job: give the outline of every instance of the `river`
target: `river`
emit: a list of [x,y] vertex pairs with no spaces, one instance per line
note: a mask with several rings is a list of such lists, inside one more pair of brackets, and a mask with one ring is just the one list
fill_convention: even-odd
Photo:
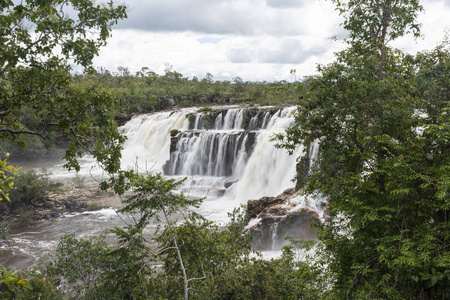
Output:
[[[270,107],[256,108],[222,107],[209,112],[198,113],[194,108],[136,116],[119,129],[127,137],[122,154],[122,168],[133,168],[137,166],[146,172],[165,172],[165,176],[178,179],[187,178],[180,190],[190,197],[206,197],[198,213],[220,225],[228,222],[228,213],[248,200],[268,196],[274,196],[293,186],[293,179],[295,175],[296,158],[304,152],[300,147],[292,156],[282,149],[276,149],[270,139],[275,134],[283,131],[294,122],[295,106],[278,110]],[[10,245],[0,245],[0,264],[10,268],[27,268],[38,265],[47,259],[55,250],[61,236],[72,233],[81,238],[98,234],[106,229],[125,225],[112,208],[101,211],[63,216],[51,221],[42,221],[32,228],[17,229],[12,231],[12,240]],[[58,160],[47,160],[24,166],[24,168],[39,168],[44,167],[50,172],[53,179],[69,184],[75,175],[62,168],[63,163]],[[103,179],[102,170],[98,168],[92,158],[86,157],[80,160],[81,167],[80,176],[84,176],[89,184],[95,184]],[[169,132],[174,129],[180,130],[176,136],[171,137]],[[175,151],[170,152],[171,144],[175,147]],[[153,229],[150,225],[149,232]]]

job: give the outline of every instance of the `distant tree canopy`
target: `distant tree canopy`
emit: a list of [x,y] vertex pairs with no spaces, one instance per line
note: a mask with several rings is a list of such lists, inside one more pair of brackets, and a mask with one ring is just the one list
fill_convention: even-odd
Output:
[[223,80],[214,80],[214,76],[210,72],[206,73],[204,78],[200,79],[196,77],[189,78],[174,70],[172,65],[166,64],[164,75],[158,75],[147,67],[143,67],[134,74],[126,67],[119,66],[116,72],[99,67],[94,74],[86,75],[76,75],[75,80],[79,86],[85,86],[93,83],[98,83],[117,98],[120,104],[116,111],[117,119],[128,119],[131,115],[139,113],[148,113],[169,108],[174,105],[179,106],[193,106],[229,104],[240,104],[281,105],[287,103],[294,104],[298,97],[298,87],[302,82],[289,83],[285,81],[273,82],[253,82],[245,81],[239,77],[234,78],[233,81]]

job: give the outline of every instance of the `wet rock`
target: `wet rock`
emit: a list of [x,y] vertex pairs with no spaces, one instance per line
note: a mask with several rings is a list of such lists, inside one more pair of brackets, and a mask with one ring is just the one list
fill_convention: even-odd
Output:
[[216,194],[218,198],[223,197],[226,191],[226,189],[222,188],[219,189],[218,188]]
[[[98,186],[86,186],[82,188],[72,187],[65,187],[64,190],[58,193],[50,193],[45,201],[41,202],[35,203],[26,207],[24,211],[33,211],[33,220],[37,221],[45,219],[48,220],[60,217],[64,212],[82,212],[92,208],[99,209],[111,206],[116,207],[120,207],[120,199],[111,192],[106,193],[100,192]],[[10,224],[11,228],[16,228],[21,226],[20,221],[20,214],[13,212],[0,214],[0,221],[4,221]]]
[[249,222],[253,219],[259,219],[259,222],[249,228],[250,233],[253,237],[253,245],[256,250],[279,250],[289,242],[284,239],[288,235],[296,239],[301,239],[308,240],[317,238],[317,229],[315,225],[319,224],[320,220],[318,213],[306,207],[298,207],[290,200],[298,195],[294,189],[289,189],[280,195],[273,197],[264,197],[258,200],[249,200],[247,206]]
[[172,136],[170,142],[170,154],[171,154],[176,151],[177,151],[178,136]]
[[297,174],[296,186],[296,190],[298,190],[306,186],[306,179],[309,173],[310,164],[310,160],[306,154],[305,156],[301,156],[296,166]]
[[227,189],[237,182],[237,180],[233,179],[227,179],[224,184],[225,189]]

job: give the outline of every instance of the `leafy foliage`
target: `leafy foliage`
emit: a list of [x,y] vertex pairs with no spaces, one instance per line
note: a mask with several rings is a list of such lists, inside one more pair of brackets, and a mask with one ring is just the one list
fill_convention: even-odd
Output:
[[48,300],[62,300],[67,298],[58,290],[56,286],[53,282],[52,278],[42,272],[38,270],[31,270],[27,275],[28,284],[33,289],[22,289],[16,293],[16,300],[39,300],[43,299]]
[[[46,137],[58,132],[69,139],[69,146],[65,156],[69,168],[79,169],[76,157],[81,155],[83,151],[89,151],[102,162],[113,168],[114,160],[110,155],[118,153],[122,139],[118,133],[110,109],[116,105],[112,97],[98,86],[90,85],[81,89],[73,84],[73,78],[70,73],[72,62],[91,72],[92,59],[98,54],[99,47],[105,44],[112,26],[120,19],[126,17],[125,6],[115,6],[112,2],[102,5],[95,5],[91,0],[75,1],[68,0],[38,1],[34,0],[15,4],[11,1],[3,1],[0,6],[2,13],[0,17],[1,30],[0,42],[3,46],[0,50],[0,139],[14,139],[23,144],[20,135],[25,134]],[[94,137],[104,137],[101,141]]]
[[61,188],[63,184],[52,181],[49,177],[49,173],[43,172],[39,174],[34,170],[30,170],[23,172],[21,172],[15,176],[15,184],[14,188],[10,193],[10,197],[15,200],[9,202],[5,202],[0,204],[3,209],[3,212],[11,210],[13,211],[17,211],[26,207],[35,205],[39,203],[43,203],[47,198],[48,194],[51,192],[58,192]]
[[338,298],[373,299],[385,298],[400,299],[429,299],[450,297],[450,279],[447,275],[450,268],[448,202],[449,183],[447,170],[449,163],[447,154],[449,122],[447,112],[450,98],[448,93],[450,56],[448,46],[441,45],[435,51],[419,54],[415,58],[388,47],[386,43],[411,29],[417,33],[418,27],[413,21],[421,8],[416,1],[391,1],[375,2],[351,1],[343,2],[335,1],[346,18],[343,26],[350,31],[349,49],[336,54],[336,61],[326,66],[319,66],[320,75],[308,79],[308,94],[300,100],[301,110],[296,118],[297,124],[287,130],[286,135],[278,137],[284,147],[291,151],[299,142],[305,145],[315,141],[319,144],[319,164],[307,180],[306,193],[322,193],[329,198],[330,217],[322,227],[321,234],[322,245],[320,259],[325,262],[333,279],[333,287]]
[[[0,160],[0,201],[4,200],[5,199],[9,201],[9,195],[8,190],[12,189],[14,184],[13,181],[14,181],[14,177],[13,177],[17,172],[19,169],[7,164],[6,158]],[[7,152],[6,157],[9,157],[9,154]]]
[[136,257],[137,249],[128,248],[125,253],[121,248],[117,249],[107,245],[105,236],[96,237],[92,237],[86,240],[82,239],[76,239],[74,235],[67,235],[62,237],[57,249],[56,259],[48,265],[48,273],[53,276],[59,276],[64,278],[67,282],[66,290],[72,298],[94,299],[129,299],[134,286],[139,283],[139,271],[142,260]]
[[83,87],[93,82],[101,85],[118,99],[119,105],[116,110],[116,118],[122,120],[130,118],[133,114],[154,112],[169,108],[175,105],[180,106],[198,106],[224,104],[244,104],[248,103],[266,105],[280,105],[288,102],[293,103],[298,97],[298,87],[302,82],[289,83],[285,81],[275,82],[245,82],[241,79],[236,82],[213,80],[211,75],[199,80],[197,77],[189,78],[171,69],[166,69],[165,75],[158,75],[145,66],[134,75],[125,67],[119,67],[117,72],[112,72],[103,68],[98,69],[94,74],[84,75],[76,75],[75,80],[78,86]]
[[[186,299],[199,297],[209,299],[287,299],[291,297],[299,297],[303,299],[316,299],[324,294],[322,290],[326,281],[319,278],[319,270],[309,264],[296,258],[293,246],[287,248],[283,257],[269,262],[252,257],[251,236],[247,233],[245,213],[236,209],[230,216],[230,223],[222,229],[194,213],[189,211],[189,207],[200,204],[201,200],[189,200],[182,194],[175,194],[171,191],[181,183],[173,180],[165,179],[159,174],[153,175],[142,175],[129,171],[122,173],[123,180],[115,179],[124,191],[130,188],[135,192],[130,198],[123,200],[124,208],[119,212],[130,214],[136,221],[121,228],[110,230],[117,240],[117,245],[108,245],[104,236],[87,240],[77,239],[72,235],[63,237],[58,247],[56,259],[48,266],[49,273],[67,280],[69,292],[74,297],[86,299],[95,298],[126,299]],[[149,225],[159,221],[163,221],[154,238],[149,238],[144,232]],[[154,267],[159,264],[163,265],[159,268]]]
[[[14,299],[15,293],[23,289],[28,289],[32,290],[32,288],[29,284],[27,279],[24,278],[22,272],[15,269],[8,271],[1,265],[0,288],[0,296],[3,299]],[[4,289],[6,286],[6,292]]]

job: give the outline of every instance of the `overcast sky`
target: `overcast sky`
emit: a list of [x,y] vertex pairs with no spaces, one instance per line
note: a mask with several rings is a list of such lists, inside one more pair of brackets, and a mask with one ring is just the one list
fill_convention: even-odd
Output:
[[[114,29],[108,44],[95,60],[95,65],[104,67],[113,72],[120,66],[128,67],[133,73],[146,66],[159,74],[164,74],[165,64],[173,65],[173,69],[189,77],[204,78],[207,72],[211,73],[215,80],[230,80],[238,75],[245,81],[264,81],[295,80],[290,69],[296,69],[297,79],[316,73],[317,64],[325,64],[333,61],[333,53],[344,48],[341,41],[335,41],[330,38],[336,36],[341,40],[346,34],[339,26],[341,20],[330,1],[320,0],[121,0],[128,8],[128,19],[120,21]],[[421,0],[425,10],[419,17],[423,38],[416,41],[412,37],[403,38],[392,45],[412,53],[433,48],[444,39],[445,31],[450,31],[450,0]]]

